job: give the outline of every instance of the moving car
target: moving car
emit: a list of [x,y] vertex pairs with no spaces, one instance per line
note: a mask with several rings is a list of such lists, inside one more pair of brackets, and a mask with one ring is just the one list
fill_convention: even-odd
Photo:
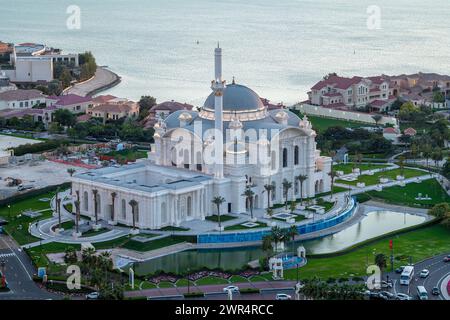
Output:
[[388,281],[382,281],[381,284],[381,288],[391,288],[393,287],[393,283],[391,281],[387,282]]
[[428,269],[423,269],[420,273],[420,278],[427,278],[429,276],[430,272]]
[[387,298],[384,300],[390,300],[395,298],[395,295],[394,294],[387,291],[382,291],[378,294],[382,297],[383,297]]
[[239,288],[236,286],[231,285],[229,286],[228,286],[224,288],[223,287],[223,292],[227,293],[228,291],[235,292],[239,292]]
[[412,299],[409,295],[402,293],[397,293],[396,298],[398,300],[412,300]]
[[439,295],[440,293],[440,291],[438,287],[433,287],[432,291],[432,295]]
[[450,255],[449,255],[445,257],[443,261],[446,262],[450,262]]
[[99,292],[92,292],[88,294],[87,293],[86,298],[88,300],[95,300],[99,299],[100,295]]
[[422,300],[428,300],[428,293],[424,286],[417,286],[417,294],[419,299]]
[[277,294],[276,295],[276,300],[290,300],[292,299],[290,295],[283,293],[279,293]]

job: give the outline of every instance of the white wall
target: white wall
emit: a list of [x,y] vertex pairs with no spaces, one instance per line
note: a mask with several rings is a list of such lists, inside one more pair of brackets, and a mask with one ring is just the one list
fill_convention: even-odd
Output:
[[[337,110],[329,108],[325,108],[320,106],[316,106],[307,104],[298,104],[293,106],[293,109],[298,110],[305,114],[329,118],[333,118],[343,120],[354,121],[371,124],[376,124],[375,120],[373,119],[371,114],[362,113],[358,112]],[[396,125],[397,121],[396,118],[383,116],[379,123],[380,125],[389,124]]]

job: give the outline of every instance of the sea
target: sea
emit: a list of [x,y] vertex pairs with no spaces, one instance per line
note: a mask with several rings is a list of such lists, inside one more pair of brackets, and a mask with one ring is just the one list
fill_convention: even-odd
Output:
[[189,103],[200,106],[211,91],[210,82],[213,77],[213,51],[218,42],[223,49],[223,67],[225,79],[230,83],[234,76],[236,82],[250,87],[260,95],[276,103],[292,104],[305,99],[309,88],[331,71],[343,76],[414,73],[420,71],[450,74],[450,0],[421,1],[417,0],[95,0],[0,0],[0,41],[20,43],[35,42],[62,49],[66,53],[92,51],[99,65],[107,66],[122,77],[122,83],[107,93],[136,100],[143,95],[152,95],[160,102],[170,100]]

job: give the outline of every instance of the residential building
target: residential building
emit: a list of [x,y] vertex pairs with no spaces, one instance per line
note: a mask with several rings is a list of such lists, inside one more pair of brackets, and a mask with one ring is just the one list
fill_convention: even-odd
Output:
[[173,101],[168,101],[158,104],[149,109],[149,114],[143,122],[146,128],[152,127],[160,120],[166,119],[168,116],[174,112],[182,110],[192,110],[193,106],[189,104],[185,103],[181,103],[171,100]]
[[130,101],[124,101],[122,102],[110,102],[93,106],[93,107],[88,109],[88,114],[92,117],[101,118],[105,121],[110,120],[118,120],[122,118],[137,118],[139,114],[139,106],[136,102]]
[[46,96],[42,94],[42,92],[34,89],[30,90],[17,89],[19,90],[12,90],[0,93],[0,110],[5,109],[18,109],[31,108],[34,106],[46,103]]
[[68,95],[55,96],[51,96],[47,97],[47,106],[54,106],[59,109],[63,109],[68,110],[76,114],[83,113],[87,113],[88,109],[93,107],[93,102],[91,97],[85,97],[73,94],[66,94]]

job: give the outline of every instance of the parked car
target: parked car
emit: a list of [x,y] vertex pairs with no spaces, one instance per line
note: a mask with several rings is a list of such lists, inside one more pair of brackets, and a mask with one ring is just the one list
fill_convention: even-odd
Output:
[[386,291],[381,291],[380,294],[380,296],[383,296],[387,298],[384,300],[391,300],[395,298],[395,295],[393,293]]
[[396,298],[398,300],[412,300],[412,299],[409,295],[402,293],[397,293]]
[[231,285],[229,286],[228,286],[224,288],[223,287],[223,292],[227,292],[226,293],[229,291],[234,292],[239,292],[239,288],[236,286]]
[[290,300],[293,298],[289,295],[284,293],[279,293],[277,294],[276,295],[276,300]]
[[86,298],[88,300],[95,300],[99,299],[100,295],[99,292],[92,292],[88,294],[87,293]]
[[381,288],[391,288],[393,287],[393,283],[391,281],[387,282],[388,281],[382,281],[381,284]]
[[396,269],[395,268],[395,272],[398,274],[401,274],[403,271],[405,267],[406,266],[401,266]]
[[33,189],[33,186],[31,185],[19,185],[17,190],[19,191],[23,191]]
[[420,278],[427,278],[429,276],[430,272],[428,269],[423,269],[420,273]]
[[432,291],[432,295],[439,295],[440,293],[440,291],[438,287],[433,287]]

